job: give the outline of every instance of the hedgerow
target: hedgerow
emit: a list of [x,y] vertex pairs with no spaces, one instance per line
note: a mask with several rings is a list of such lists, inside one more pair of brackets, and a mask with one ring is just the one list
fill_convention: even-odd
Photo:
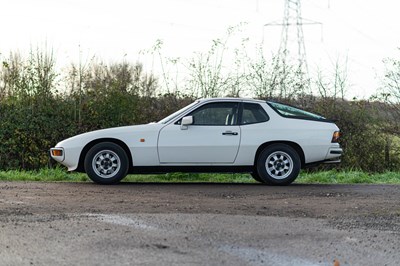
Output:
[[[159,93],[158,79],[154,75],[145,73],[140,63],[133,64],[125,62],[106,64],[96,61],[86,65],[72,65],[64,72],[58,71],[52,54],[33,51],[26,60],[14,54],[4,60],[0,69],[0,170],[22,169],[30,170],[54,166],[48,155],[49,148],[64,139],[88,131],[112,127],[146,123],[156,121],[192,102],[200,95],[190,94],[186,88],[186,94],[175,93]],[[344,149],[343,162],[333,168],[361,170],[372,172],[379,172],[400,170],[400,146],[397,117],[392,114],[390,106],[379,102],[361,101],[348,101],[341,99],[325,97],[307,97],[299,94],[295,97],[278,99],[320,114],[328,118],[335,119],[342,132],[341,144]]]

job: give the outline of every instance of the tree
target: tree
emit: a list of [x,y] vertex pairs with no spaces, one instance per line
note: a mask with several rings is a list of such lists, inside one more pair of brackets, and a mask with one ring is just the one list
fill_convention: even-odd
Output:
[[[185,65],[189,75],[188,80],[187,78],[188,85],[196,95],[204,98],[207,97],[216,97],[228,94],[234,96],[238,96],[240,89],[239,87],[245,77],[243,72],[239,71],[241,63],[239,49],[235,53],[237,61],[232,62],[236,67],[234,75],[232,74],[231,67],[226,67],[225,57],[228,50],[228,42],[239,29],[243,24],[243,23],[236,26],[229,27],[224,37],[212,40],[212,44],[210,48],[207,52],[195,52],[193,57]],[[242,39],[242,44],[245,42]]]
[[[147,78],[148,76],[147,82],[141,84],[147,86],[150,90],[150,88],[155,89],[150,91],[148,90],[143,92],[142,96],[152,97],[158,94],[178,94],[183,89],[179,87],[180,80],[179,79],[179,72],[178,70],[180,62],[180,58],[166,57],[162,56],[162,48],[164,44],[161,39],[157,39],[154,45],[149,49],[143,50],[139,53],[144,54],[149,54],[153,56],[153,62],[155,54],[157,56],[159,61],[159,65],[161,69],[161,74],[160,83],[155,77],[152,70],[150,74],[146,74]],[[141,69],[137,69],[143,72],[143,65],[141,65]]]
[[338,56],[336,60],[333,64],[333,72],[327,75],[320,69],[318,69],[317,74],[317,78],[315,82],[316,88],[319,94],[323,99],[330,98],[336,99],[339,98],[343,100],[347,91],[348,85],[348,70],[347,66],[348,60],[347,55],[343,61]]
[[252,93],[254,93],[257,98],[270,98],[275,96],[275,88],[271,81],[271,76],[272,66],[271,61],[267,61],[263,53],[263,48],[261,44],[257,49],[257,52],[255,60],[250,59],[252,58],[247,57],[249,73],[246,77],[246,81]]
[[[386,101],[393,104],[399,108],[400,100],[400,59],[396,58],[384,58],[385,72],[383,83],[384,87],[381,95],[384,99]],[[400,47],[399,50],[400,52]]]

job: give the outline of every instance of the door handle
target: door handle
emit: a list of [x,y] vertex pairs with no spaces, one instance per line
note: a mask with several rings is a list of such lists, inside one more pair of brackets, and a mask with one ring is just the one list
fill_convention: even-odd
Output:
[[226,131],[227,132],[223,132],[222,135],[236,135],[234,136],[238,135],[238,132]]

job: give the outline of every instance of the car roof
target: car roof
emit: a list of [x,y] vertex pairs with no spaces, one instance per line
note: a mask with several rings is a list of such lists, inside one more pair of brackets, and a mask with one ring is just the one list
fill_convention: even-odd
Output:
[[199,102],[210,102],[227,101],[242,101],[253,102],[260,103],[264,103],[267,101],[255,99],[249,98],[244,98],[226,97],[219,97],[217,98],[205,98],[199,99]]

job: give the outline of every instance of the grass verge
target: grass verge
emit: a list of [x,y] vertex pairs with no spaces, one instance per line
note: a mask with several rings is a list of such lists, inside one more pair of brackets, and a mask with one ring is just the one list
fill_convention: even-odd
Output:
[[59,168],[53,169],[44,168],[36,171],[14,170],[4,171],[0,171],[0,180],[7,181],[41,181],[45,182],[60,181],[68,181],[73,182],[90,181],[85,174],[75,173],[69,173],[63,169]]
[[[310,173],[302,172],[295,182],[305,184],[315,183],[319,184],[400,184],[400,172],[371,173],[367,173],[360,171],[339,171],[331,170],[322,172]],[[168,173],[170,174],[152,175],[129,175],[122,181],[127,182],[161,182],[165,183],[194,182],[236,183],[256,183],[249,174],[208,174]],[[0,181],[37,181],[52,182],[56,181],[61,182],[83,182],[90,181],[86,174],[76,173],[69,173],[59,167],[55,169],[43,169],[36,171],[19,171],[15,170],[7,171],[0,171]]]
[[360,171],[341,171],[332,170],[328,171],[325,171],[313,173],[302,173],[296,181],[298,183],[307,183],[330,184],[400,184],[400,172],[369,173],[364,172]]

